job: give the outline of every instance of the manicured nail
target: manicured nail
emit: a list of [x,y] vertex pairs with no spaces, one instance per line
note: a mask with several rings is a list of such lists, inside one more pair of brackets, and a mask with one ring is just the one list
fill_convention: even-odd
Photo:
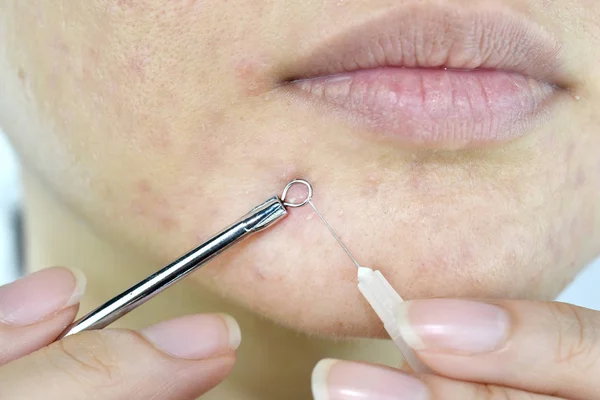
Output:
[[463,300],[441,299],[429,299],[427,300],[416,300],[403,303],[398,310],[399,327],[403,338],[411,347],[417,350],[437,351],[464,354],[475,354],[491,352],[502,347],[508,334],[510,325],[510,319],[507,313],[500,307],[489,304]]
[[86,281],[82,271],[59,267],[54,267],[35,272],[10,284],[0,287],[0,323],[22,326],[29,325],[46,319],[55,315],[60,311],[77,304],[85,291]]
[[315,366],[312,376],[312,392],[315,400],[355,400],[359,399],[370,400],[386,400],[390,399],[401,400],[429,400],[429,391],[422,381],[396,370],[354,362],[326,359],[321,361]]
[[187,316],[159,323],[150,327],[143,329],[140,333],[158,349],[175,357],[187,359],[203,359],[215,357],[237,349],[241,342],[241,332],[238,324],[231,316],[220,314],[208,314]]

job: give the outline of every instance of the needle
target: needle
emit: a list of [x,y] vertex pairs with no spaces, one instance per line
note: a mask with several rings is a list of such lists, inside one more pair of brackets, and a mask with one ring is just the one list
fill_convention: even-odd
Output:
[[311,206],[316,213],[328,229],[333,236],[343,249],[348,256],[356,266],[359,270],[361,267],[360,265],[347,248],[324,217],[312,202],[310,199],[307,203]]

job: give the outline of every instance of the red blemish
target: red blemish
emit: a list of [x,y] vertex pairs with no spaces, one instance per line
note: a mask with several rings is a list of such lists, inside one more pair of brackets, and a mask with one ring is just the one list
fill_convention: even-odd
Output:
[[129,61],[128,66],[130,70],[142,80],[146,79],[145,78],[145,68],[146,62],[142,57],[134,56],[129,59]]
[[131,203],[131,212],[139,216],[143,216],[152,220],[161,229],[169,231],[178,228],[179,222],[173,217],[171,205],[168,198],[159,196],[154,190],[150,181],[146,179],[142,179],[135,184],[136,194]]
[[257,270],[256,268],[256,276],[257,276],[259,280],[263,281],[267,278],[265,276],[260,269],[259,267]]
[[172,144],[171,136],[168,131],[160,131],[152,134],[150,138],[150,143],[156,148],[164,150],[170,148]]
[[144,194],[150,193],[152,190],[152,188],[150,182],[144,179],[142,180],[140,180],[137,185],[138,189],[138,191]]
[[375,196],[379,190],[380,184],[380,179],[379,177],[375,175],[371,175],[365,180],[365,184],[362,191],[364,196]]
[[298,169],[296,166],[292,165],[287,165],[279,175],[278,179],[281,184],[285,185],[291,181],[295,179],[307,179],[307,177],[303,176],[302,175],[298,173]]
[[265,86],[265,76],[262,72],[265,70],[266,64],[255,60],[242,60],[235,69],[235,75],[244,94],[249,95],[258,95],[262,93]]
[[159,218],[159,223],[162,229],[167,230],[165,231],[170,231],[178,227],[178,224],[176,220],[168,216],[163,216]]
[[254,77],[258,68],[257,63],[251,60],[242,60],[236,68],[236,77],[245,80]]
[[136,46],[131,52],[127,62],[128,67],[140,80],[144,81],[148,73],[149,66],[152,56],[152,54],[149,48],[142,46]]

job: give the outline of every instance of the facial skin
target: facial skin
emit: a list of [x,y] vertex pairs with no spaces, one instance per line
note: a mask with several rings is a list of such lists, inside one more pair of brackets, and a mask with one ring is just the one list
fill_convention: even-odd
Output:
[[[290,2],[277,0],[133,1],[29,1],[4,1],[0,7],[0,82],[0,124],[20,153],[25,167],[35,172],[58,197],[114,242],[129,244],[164,265],[279,191],[293,178],[307,178],[315,188],[314,202],[362,264],[380,269],[405,298],[454,296],[552,299],[600,250],[600,34],[600,3],[595,0],[398,1],[320,0]],[[474,146],[409,142],[377,132],[350,118],[339,118],[289,87],[295,61],[327,39],[334,38],[370,20],[414,6],[426,15],[430,10],[493,10],[520,18],[549,36],[560,46],[561,79],[550,107],[515,140]],[[355,268],[309,208],[293,210],[285,221],[228,252],[191,278],[258,313],[299,330],[326,335],[378,335],[380,327],[357,290]]]

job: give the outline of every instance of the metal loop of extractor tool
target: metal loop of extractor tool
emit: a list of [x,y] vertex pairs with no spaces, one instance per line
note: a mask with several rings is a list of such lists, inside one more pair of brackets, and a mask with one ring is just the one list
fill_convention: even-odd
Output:
[[[296,208],[301,207],[307,204],[311,201],[313,194],[313,190],[311,184],[305,180],[301,179],[296,179],[287,184],[283,191],[281,196],[281,200],[286,207]],[[286,199],[289,189],[296,184],[301,184],[306,186],[308,190],[307,196],[304,201],[299,203],[287,202]]]
[[[58,339],[86,330],[97,329],[102,329],[146,302],[172,285],[198,269],[218,255],[245,238],[272,226],[288,215],[287,207],[296,208],[309,203],[312,197],[312,187],[307,181],[299,179],[291,182],[285,187],[281,198],[274,196],[254,208],[231,225],[213,236],[183,256],[121,293],[73,323],[65,329]],[[308,189],[308,194],[305,200],[299,203],[285,202],[288,191],[294,184],[304,184]]]

